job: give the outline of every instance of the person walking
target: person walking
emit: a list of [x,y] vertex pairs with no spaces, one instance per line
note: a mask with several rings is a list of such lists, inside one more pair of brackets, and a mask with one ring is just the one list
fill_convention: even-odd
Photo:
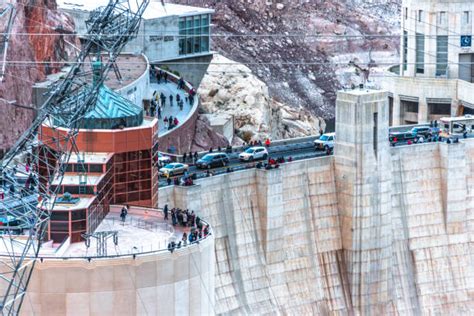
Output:
[[166,102],[166,98],[164,94],[162,93],[160,93],[160,97],[162,106],[164,107]]
[[121,213],[120,216],[123,223],[125,222],[126,218],[128,212],[126,207],[125,206],[121,209]]
[[169,96],[170,103],[170,107],[174,106],[173,105],[173,96],[171,93]]
[[163,211],[164,211],[164,220],[168,220],[168,204],[165,204]]

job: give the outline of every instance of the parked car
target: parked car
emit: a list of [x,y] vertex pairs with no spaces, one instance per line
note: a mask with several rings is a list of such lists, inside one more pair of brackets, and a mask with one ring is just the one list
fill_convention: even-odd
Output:
[[161,167],[165,166],[170,163],[171,163],[171,158],[168,156],[163,155],[160,153],[158,153],[158,163],[159,167]]
[[182,174],[187,171],[188,171],[189,167],[187,164],[179,163],[170,163],[165,166],[160,169],[159,168],[160,175],[165,176],[170,175],[168,176],[172,176]]
[[320,150],[331,151],[333,148],[336,137],[335,133],[326,133],[322,135],[321,135],[319,139],[314,140],[314,145],[316,150]]
[[418,127],[414,127],[411,129],[411,133],[415,136],[413,137],[418,138],[421,136],[425,137],[423,138],[427,138],[430,136],[431,132],[431,128],[427,126],[416,126]]
[[415,142],[416,140],[416,134],[415,134],[410,131],[408,132],[391,132],[389,135],[389,141],[392,146],[394,146],[398,143],[404,143],[410,141],[408,140]]
[[246,150],[239,155],[239,159],[242,161],[250,161],[262,159],[266,160],[268,157],[268,152],[266,148],[258,146],[259,147],[251,147]]
[[229,163],[229,159],[226,153],[209,153],[204,156],[196,162],[196,164],[197,168],[204,169],[209,169],[215,167],[221,167],[225,166]]

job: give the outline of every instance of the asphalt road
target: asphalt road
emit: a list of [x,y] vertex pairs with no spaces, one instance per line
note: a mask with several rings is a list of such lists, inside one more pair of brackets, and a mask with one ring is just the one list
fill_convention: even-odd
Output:
[[[285,145],[270,146],[268,149],[269,154],[269,158],[278,159],[276,158],[283,157],[287,161],[290,157],[294,160],[299,160],[323,156],[327,154],[323,151],[315,151],[313,141],[307,141],[298,143]],[[230,168],[234,171],[246,169],[250,168],[254,168],[259,161],[247,162],[242,162],[237,158],[242,151],[238,151],[228,155],[230,160],[228,165],[229,166],[209,169],[214,175],[226,173],[228,168]],[[206,170],[199,169],[192,164],[188,159],[186,164],[190,165],[188,173],[193,174],[195,173],[198,178],[206,177]],[[166,186],[168,185],[165,177],[160,177],[160,187]],[[172,181],[175,178],[181,178],[182,174],[177,176],[171,177]],[[200,158],[206,154],[204,152],[198,156]],[[263,162],[267,162],[262,160],[261,160]]]
[[[268,149],[270,158],[276,159],[282,156],[286,161],[290,157],[294,160],[299,160],[317,157],[325,156],[326,152],[319,150],[315,150],[313,140],[305,140],[297,143],[282,145],[273,145]],[[238,159],[238,155],[243,151],[239,150],[240,151],[229,154],[230,162],[227,167],[214,168],[210,170],[214,175],[226,173],[229,167],[235,171],[251,168],[254,168],[258,161],[248,162],[242,162]],[[186,160],[186,164],[190,165],[189,174],[196,174],[197,178],[201,178],[206,176],[206,170],[198,169],[192,164],[190,160]],[[420,124],[416,125],[395,127],[390,129],[390,132],[403,132],[411,130],[414,126],[427,126],[427,124]],[[160,187],[167,186],[166,178],[160,176]],[[408,145],[408,142],[398,142],[396,146]],[[182,174],[177,176],[171,177],[172,181],[175,178],[181,178]],[[206,154],[202,153],[198,156],[200,158]],[[470,134],[467,138],[472,138],[474,135]],[[388,134],[387,136],[387,142],[388,140]]]

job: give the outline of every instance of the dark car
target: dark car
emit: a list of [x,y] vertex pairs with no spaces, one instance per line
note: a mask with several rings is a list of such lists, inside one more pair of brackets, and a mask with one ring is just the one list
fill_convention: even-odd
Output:
[[404,143],[409,141],[409,140],[414,142],[416,138],[416,135],[410,131],[411,132],[394,132],[390,133],[389,138],[390,143],[393,147],[394,146],[398,143]]
[[418,138],[421,136],[425,137],[423,138],[428,138],[431,134],[431,128],[427,126],[417,126],[419,127],[414,127],[411,129],[411,133],[414,134],[415,137]]
[[221,167],[225,166],[229,163],[229,159],[227,155],[224,153],[209,153],[204,156],[196,162],[196,166],[201,169],[209,169],[215,167]]

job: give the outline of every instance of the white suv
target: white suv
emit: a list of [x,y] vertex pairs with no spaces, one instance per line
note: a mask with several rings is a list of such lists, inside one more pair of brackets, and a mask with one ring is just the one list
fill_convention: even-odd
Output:
[[239,159],[242,161],[251,161],[255,160],[264,159],[264,160],[268,158],[268,152],[266,148],[264,147],[250,147],[239,155]]
[[321,134],[320,138],[314,141],[314,145],[316,150],[326,150],[324,151],[332,150],[334,146],[334,142],[336,138],[335,133],[327,133],[322,135]]

